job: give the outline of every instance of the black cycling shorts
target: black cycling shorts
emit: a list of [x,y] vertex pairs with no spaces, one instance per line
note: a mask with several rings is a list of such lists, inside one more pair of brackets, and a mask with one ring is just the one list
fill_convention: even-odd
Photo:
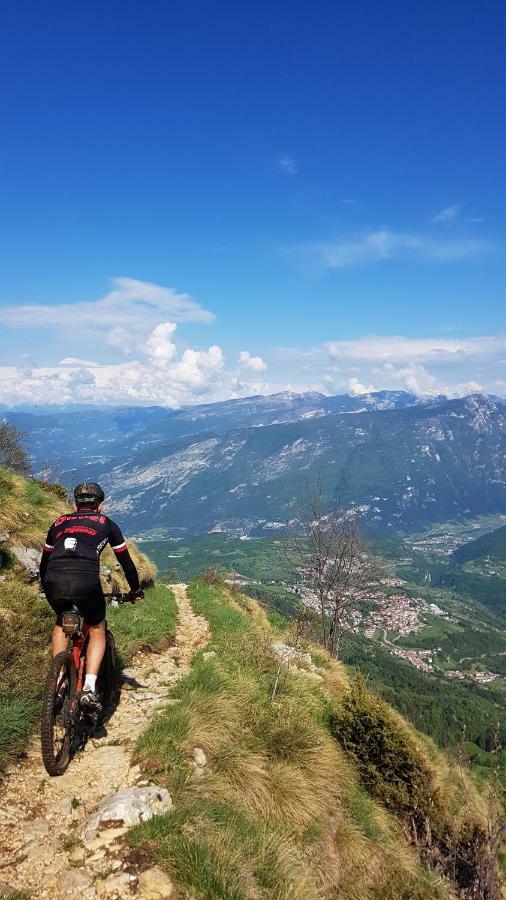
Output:
[[73,605],[78,608],[88,625],[97,625],[105,618],[106,606],[97,566],[86,563],[73,562],[72,566],[60,564],[48,565],[43,584],[43,588],[47,599],[59,619],[63,612],[70,610]]

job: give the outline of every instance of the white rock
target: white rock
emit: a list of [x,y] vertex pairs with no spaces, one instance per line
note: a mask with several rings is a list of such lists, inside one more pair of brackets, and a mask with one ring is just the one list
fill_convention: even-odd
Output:
[[77,846],[71,851],[69,855],[69,859],[74,863],[80,865],[84,863],[85,859],[85,849],[81,846]]
[[141,777],[141,771],[140,766],[137,764],[131,767],[128,772],[127,776],[128,784],[133,785],[137,783]]
[[158,815],[168,812],[172,806],[171,796],[166,789],[153,785],[138,787],[124,789],[104,799],[98,808],[90,817],[85,824],[83,830],[83,837],[86,843],[95,840],[101,828],[106,828],[124,825],[131,826],[151,819],[154,815]]
[[202,655],[203,660],[206,661],[217,656],[216,651],[212,650],[210,651],[204,652]]
[[63,798],[52,805],[48,809],[48,817],[54,817],[56,816],[66,818],[72,818],[74,806],[73,802],[73,798]]
[[195,747],[192,752],[195,764],[199,767],[203,768],[207,763],[207,759],[203,749],[199,747]]
[[173,885],[166,873],[157,867],[141,872],[138,878],[138,897],[142,900],[163,900],[172,896],[173,892]]
[[39,841],[49,834],[49,825],[45,821],[40,820],[26,826],[24,830],[24,835],[27,843],[34,841]]
[[81,896],[83,891],[92,886],[93,879],[91,875],[83,869],[75,868],[63,874],[61,884],[64,894],[70,895]]
[[40,552],[31,548],[26,548],[21,545],[11,545],[11,551],[27,572],[30,578],[34,579],[38,578],[39,572],[39,568]]
[[101,896],[115,896],[119,898],[125,898],[131,896],[130,887],[135,878],[127,873],[113,873],[104,880],[100,886],[100,892]]
[[86,849],[89,851],[93,851],[104,847],[108,848],[118,839],[123,837],[123,836],[128,830],[127,825],[119,828],[109,828],[101,833],[98,837],[93,840],[86,843]]

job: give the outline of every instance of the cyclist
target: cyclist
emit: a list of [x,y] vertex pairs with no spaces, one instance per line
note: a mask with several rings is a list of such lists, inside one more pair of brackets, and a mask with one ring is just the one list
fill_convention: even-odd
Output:
[[105,602],[99,575],[99,557],[106,544],[110,544],[122,567],[130,588],[132,599],[142,598],[137,570],[128,550],[120,528],[101,512],[105,494],[99,484],[93,483],[81,483],[74,490],[75,503],[73,512],[59,517],[49,528],[40,563],[40,578],[47,600],[58,617],[52,635],[52,651],[54,656],[67,649],[67,639],[61,627],[61,615],[76,604],[89,628],[89,640],[85,681],[80,698],[81,707],[97,715],[101,710],[101,703],[96,691],[96,682],[106,645]]

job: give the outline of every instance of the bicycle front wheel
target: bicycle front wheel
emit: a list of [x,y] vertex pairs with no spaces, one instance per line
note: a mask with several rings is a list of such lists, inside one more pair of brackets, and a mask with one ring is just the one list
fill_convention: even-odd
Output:
[[77,673],[71,656],[65,650],[54,657],[49,671],[43,698],[41,725],[41,746],[43,763],[49,775],[54,776],[61,775],[66,769],[70,760],[71,750],[71,725],[74,719],[75,713],[72,709],[72,704],[76,702]]

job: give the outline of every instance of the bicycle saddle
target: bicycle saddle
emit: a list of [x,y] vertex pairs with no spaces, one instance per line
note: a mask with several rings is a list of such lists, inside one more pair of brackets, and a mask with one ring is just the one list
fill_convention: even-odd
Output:
[[81,631],[81,615],[76,606],[72,606],[71,610],[67,611],[62,614],[62,629],[65,635],[72,636]]

